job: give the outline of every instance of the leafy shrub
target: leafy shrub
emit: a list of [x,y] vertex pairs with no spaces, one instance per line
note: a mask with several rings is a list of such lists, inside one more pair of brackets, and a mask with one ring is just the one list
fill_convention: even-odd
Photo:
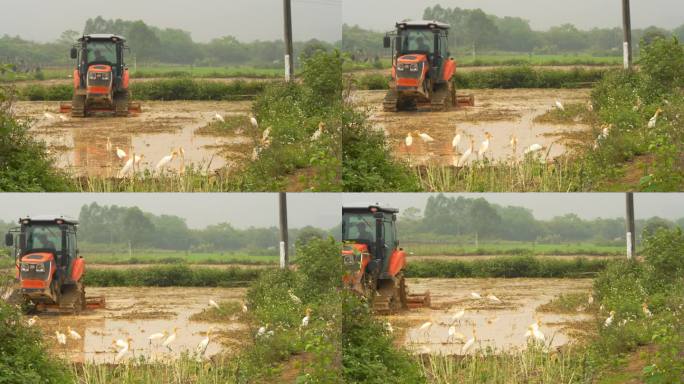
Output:
[[673,37],[669,39],[657,38],[652,43],[643,45],[640,58],[640,66],[648,84],[648,88],[655,89],[663,93],[670,93],[673,88],[679,88],[684,87],[684,45],[680,44],[677,38]]
[[193,268],[183,265],[171,265],[165,266],[129,269],[90,269],[85,277],[85,283],[90,286],[112,287],[117,286],[148,286],[163,287],[176,286],[199,287],[228,287],[245,286],[259,276],[260,270],[253,269],[229,268],[225,269],[209,268]]
[[590,70],[578,68],[569,71],[561,70],[539,69],[526,66],[499,68],[485,71],[457,72],[454,78],[455,84],[458,88],[499,88],[503,89],[520,88],[579,88],[588,87],[590,83],[593,83],[601,80],[606,71],[593,69]]
[[48,353],[47,349],[43,343],[40,333],[37,328],[30,328],[24,325],[24,321],[17,309],[0,301],[0,354],[0,383],[7,384],[42,383],[48,384],[67,383],[73,383],[74,380],[65,364],[53,354]]

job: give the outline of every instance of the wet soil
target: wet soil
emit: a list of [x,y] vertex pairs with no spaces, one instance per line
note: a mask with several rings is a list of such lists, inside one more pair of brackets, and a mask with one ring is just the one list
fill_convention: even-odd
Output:
[[[542,145],[541,155],[552,159],[567,152],[572,136],[590,129],[587,125],[575,123],[571,124],[535,123],[534,119],[554,109],[557,99],[564,104],[588,102],[590,90],[578,89],[480,89],[474,90],[460,90],[459,93],[471,93],[475,95],[475,106],[449,110],[445,112],[433,112],[424,110],[405,112],[384,112],[381,105],[386,91],[356,91],[351,98],[357,107],[369,113],[371,122],[376,129],[384,131],[392,146],[395,156],[417,166],[436,163],[444,165],[467,164],[475,160],[485,158],[491,161],[516,161],[522,158],[526,149],[535,144]],[[405,143],[408,132],[418,131],[429,135],[436,141],[425,143],[413,132],[413,144],[409,147]],[[487,151],[482,155],[478,154],[487,132],[492,136]],[[469,150],[471,138],[473,147],[472,154],[467,160],[461,160],[462,154]],[[456,148],[452,147],[452,139],[459,133],[462,139]],[[514,137],[518,143],[511,142]]]
[[[409,290],[413,293],[430,292],[432,301],[430,308],[415,309],[384,318],[393,325],[397,343],[416,353],[455,355],[462,354],[463,343],[475,335],[475,344],[467,353],[488,348],[498,351],[526,348],[527,344],[526,330],[535,320],[539,320],[549,348],[556,348],[573,341],[573,337],[590,329],[593,324],[593,317],[587,313],[567,314],[541,313],[535,310],[559,295],[574,292],[590,292],[592,281],[588,279],[524,279],[408,279]],[[449,337],[448,330],[452,323],[463,338]],[[453,315],[463,309],[466,314],[459,320],[453,321]],[[486,299],[489,294],[496,296],[501,303]],[[473,299],[471,292],[479,293],[483,299]],[[429,321],[433,323],[429,328],[421,329],[422,325]]]
[[[59,114],[59,102],[18,102],[15,107],[16,117],[30,122],[31,130],[38,139],[45,141],[51,153],[55,156],[58,166],[77,176],[95,176],[114,177],[132,155],[144,157],[135,171],[159,172],[156,168],[157,163],[175,149],[183,148],[184,156],[177,156],[165,167],[164,172],[179,172],[183,166],[192,165],[199,169],[209,171],[229,166],[250,157],[253,147],[253,140],[246,135],[249,127],[245,127],[242,134],[223,134],[219,137],[196,133],[200,129],[212,123],[217,113],[226,116],[248,116],[252,102],[242,101],[148,101],[142,103],[142,112],[128,117],[115,117],[104,115],[85,118],[72,118],[67,114]],[[116,156],[117,146],[128,155],[122,160]]]
[[[190,321],[190,317],[208,307],[208,301],[212,299],[217,302],[242,301],[246,289],[240,288],[87,288],[87,296],[105,296],[107,306],[103,309],[90,310],[77,315],[60,315],[40,314],[36,325],[43,330],[47,344],[54,353],[75,362],[113,363],[116,353],[112,345],[113,340],[132,338],[131,351],[126,357],[143,357],[153,360],[173,360],[185,352],[194,352],[195,348],[211,328],[212,336],[206,354],[206,358],[221,352],[236,352],[249,336],[247,325],[239,321],[237,317],[227,323],[210,323]],[[150,343],[148,337],[152,334],[165,331],[172,333],[177,326],[177,337],[168,350],[161,345],[163,340]],[[82,340],[75,340],[67,337],[67,345],[58,345],[55,336],[56,329],[66,334],[68,325],[82,336]]]

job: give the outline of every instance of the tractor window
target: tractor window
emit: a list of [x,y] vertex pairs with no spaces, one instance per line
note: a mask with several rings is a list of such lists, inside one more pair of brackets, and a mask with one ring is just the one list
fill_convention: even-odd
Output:
[[366,214],[345,214],[343,217],[343,240],[361,240],[365,242],[371,243],[375,242],[375,219],[371,213]]
[[106,63],[117,64],[116,44],[110,41],[90,41],[87,46],[87,57],[88,63]]
[[434,35],[432,31],[426,30],[409,30],[402,31],[402,53],[433,53],[434,49]]
[[53,249],[58,253],[62,251],[62,241],[61,230],[58,225],[42,225],[40,226],[30,226],[27,231],[27,250],[40,249]]
[[392,252],[395,248],[395,232],[393,227],[393,223],[391,221],[383,220],[384,230],[384,241],[387,252]]

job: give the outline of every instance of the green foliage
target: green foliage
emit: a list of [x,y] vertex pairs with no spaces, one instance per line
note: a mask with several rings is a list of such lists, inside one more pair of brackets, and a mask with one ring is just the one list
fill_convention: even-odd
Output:
[[343,372],[346,382],[355,383],[421,383],[425,381],[418,364],[407,351],[395,347],[393,337],[385,328],[384,324],[374,318],[371,310],[366,302],[357,295],[351,292],[345,291],[341,293],[342,299],[342,358]]
[[0,383],[7,384],[42,383],[49,384],[72,383],[74,379],[71,375],[65,363],[53,354],[49,353],[42,340],[40,332],[35,328],[30,328],[25,325],[24,320],[16,308],[0,301],[0,345]]
[[483,71],[457,72],[454,78],[457,88],[465,88],[472,89],[483,88],[487,89],[494,88],[508,89],[513,88],[585,88],[600,80],[605,74],[604,70],[576,68],[568,71],[564,70],[554,70],[519,66],[517,67],[501,68]]
[[380,74],[366,74],[354,78],[355,86],[356,89],[367,90],[384,90],[389,89],[390,78],[388,76]]
[[653,272],[663,281],[674,281],[679,277],[684,276],[684,234],[681,228],[672,229],[664,228],[660,228],[645,240],[643,252],[648,264],[654,268]]
[[567,278],[590,277],[606,268],[610,263],[607,259],[592,260],[585,258],[576,258],[572,260],[527,256],[506,256],[480,260],[462,261],[463,260],[451,261],[434,260],[428,261],[413,261],[406,266],[406,277],[426,278],[430,277],[439,278],[515,278],[519,277],[538,278]]
[[387,143],[383,132],[369,127],[364,117],[349,106],[345,111],[343,118],[344,129],[342,134],[343,160],[343,186],[345,191],[352,192],[372,191],[376,192],[385,191],[418,191],[419,187],[416,177],[410,172],[408,166],[394,160],[390,147]]
[[117,287],[134,287],[141,286],[164,287],[178,286],[183,287],[237,287],[246,286],[260,275],[261,271],[256,269],[224,268],[192,268],[185,265],[170,265],[165,266],[125,269],[89,269],[84,279],[86,286]]
[[640,68],[644,75],[648,87],[658,89],[662,93],[669,93],[673,88],[684,87],[684,46],[675,38],[664,39],[659,38],[643,47],[640,62]]
[[18,123],[10,113],[13,95],[6,89],[0,87],[0,191],[27,192],[52,191],[66,191],[72,189],[64,175],[53,167],[54,161],[46,152],[46,146],[41,142],[37,142],[29,132],[29,127],[27,123]]

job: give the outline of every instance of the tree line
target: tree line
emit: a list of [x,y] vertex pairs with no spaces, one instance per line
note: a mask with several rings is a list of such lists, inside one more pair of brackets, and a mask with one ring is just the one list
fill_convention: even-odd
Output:
[[[423,211],[414,207],[404,210],[400,217],[398,227],[400,239],[405,242],[430,241],[448,241],[466,237],[470,238],[476,236],[482,240],[533,241],[547,243],[566,243],[591,242],[607,244],[624,242],[625,232],[625,218],[599,218],[591,220],[581,218],[575,214],[568,214],[547,220],[536,219],[530,209],[517,206],[504,206],[493,204],[482,198],[450,197],[441,194],[429,197]],[[674,221],[654,217],[649,219],[636,221],[636,229],[638,234],[654,233],[658,228],[671,228],[677,226],[684,228],[684,218]]]
[[[93,203],[82,206],[79,216],[78,238],[81,249],[89,245],[129,245],[133,248],[203,252],[232,252],[237,251],[258,254],[278,254],[279,232],[277,227],[261,228],[252,227],[244,229],[235,228],[229,223],[210,225],[202,229],[192,229],[188,227],[184,218],[172,215],[157,215],[143,211],[138,207],[110,206]],[[288,230],[291,242],[304,241],[314,237],[327,237],[331,233],[322,229],[307,226],[302,228]],[[0,221],[0,229],[3,233],[19,224]]]
[[[480,9],[445,8],[439,5],[425,9],[422,19],[443,21],[451,25],[451,31],[449,40],[451,52],[463,54],[475,51],[496,51],[537,54],[588,53],[599,56],[617,56],[622,55],[623,28],[594,28],[590,30],[581,30],[570,23],[552,27],[545,31],[536,31],[531,28],[529,21],[518,17],[500,17],[486,13]],[[382,56],[388,53],[382,46],[383,33],[344,24],[343,29],[342,49],[360,57]],[[684,24],[670,31],[653,26],[643,29],[632,30],[637,52],[639,42],[643,40],[647,43],[658,37],[676,36],[680,41],[684,40]],[[392,30],[394,25],[386,25],[385,30]]]
[[[124,36],[130,49],[128,64],[132,65],[134,56],[136,63],[156,63],[203,66],[236,65],[247,65],[256,67],[273,68],[282,66],[284,47],[283,40],[242,42],[232,36],[216,38],[206,43],[194,42],[189,31],[171,28],[160,28],[146,24],[143,20],[132,21],[117,19],[108,19],[98,16],[87,20],[82,32],[71,30],[64,31],[57,40],[47,43],[41,43],[25,40],[18,36],[3,35],[0,39],[0,62],[13,64],[18,70],[46,66],[68,65],[72,62],[69,56],[69,49],[81,35],[95,33],[112,33]],[[332,44],[320,40],[312,39],[307,42],[294,42],[295,56],[310,55],[317,50],[334,48]]]

